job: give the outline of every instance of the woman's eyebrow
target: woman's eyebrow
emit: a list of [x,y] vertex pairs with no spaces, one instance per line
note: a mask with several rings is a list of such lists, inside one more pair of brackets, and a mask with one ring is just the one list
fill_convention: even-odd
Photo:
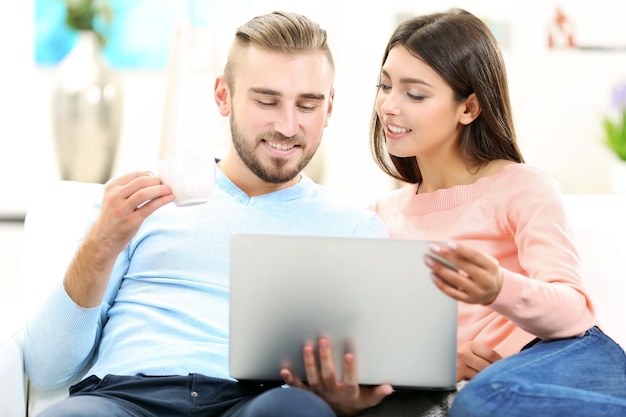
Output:
[[[405,77],[398,80],[403,84],[421,84],[429,87],[433,86],[424,80],[419,78]],[[391,78],[386,70],[382,69],[381,73],[388,78]]]

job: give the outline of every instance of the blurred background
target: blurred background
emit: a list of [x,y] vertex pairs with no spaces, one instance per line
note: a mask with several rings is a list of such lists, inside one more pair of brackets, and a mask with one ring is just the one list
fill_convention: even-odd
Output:
[[[118,81],[123,100],[118,144],[113,158],[111,176],[137,169],[150,170],[162,155],[188,143],[204,143],[209,151],[220,157],[229,140],[227,122],[219,116],[212,97],[213,80],[223,67],[225,56],[236,27],[258,14],[279,10],[305,13],[327,29],[337,68],[335,107],[314,172],[321,182],[363,205],[395,185],[373,164],[368,147],[368,129],[382,52],[393,29],[404,17],[461,6],[485,20],[496,34],[505,56],[519,142],[528,162],[553,173],[565,193],[618,193],[612,178],[617,158],[604,143],[603,116],[617,114],[613,100],[614,89],[626,82],[626,32],[623,27],[626,5],[622,0],[530,0],[505,2],[493,0],[392,0],[365,3],[348,0],[190,0],[110,0],[112,16],[102,54]],[[4,5],[0,27],[0,50],[4,57],[0,66],[0,280],[13,279],[19,266],[19,246],[23,216],[30,205],[51,182],[61,178],[53,130],[53,92],[58,83],[60,64],[75,42],[77,33],[64,26],[66,0],[26,0]],[[13,286],[0,292],[10,298]]]
[[[123,102],[120,141],[115,155],[113,175],[133,169],[150,169],[159,157],[164,139],[174,143],[203,142],[218,156],[228,140],[225,120],[218,115],[212,96],[213,79],[222,69],[227,48],[236,27],[257,14],[278,10],[296,11],[310,16],[327,29],[337,68],[335,110],[325,135],[323,150],[323,182],[360,202],[369,201],[392,185],[373,164],[367,147],[369,122],[382,51],[394,27],[404,17],[460,5],[488,22],[500,41],[506,60],[519,141],[528,161],[553,173],[567,193],[612,193],[610,171],[613,155],[603,144],[602,117],[611,111],[612,88],[626,81],[626,32],[621,28],[626,4],[618,0],[500,1],[486,0],[428,1],[390,0],[357,6],[350,0],[287,1],[275,0],[110,0],[113,16],[104,56],[120,80]],[[53,52],[61,56],[73,33],[62,27],[63,0],[33,0],[12,3],[0,26],[0,50],[5,54],[0,67],[0,111],[3,133],[0,137],[0,216],[20,216],[47,181],[60,177],[52,129],[51,97],[58,69]],[[179,44],[178,64],[185,58],[185,68],[172,68],[171,61],[177,25],[193,26],[193,39]]]

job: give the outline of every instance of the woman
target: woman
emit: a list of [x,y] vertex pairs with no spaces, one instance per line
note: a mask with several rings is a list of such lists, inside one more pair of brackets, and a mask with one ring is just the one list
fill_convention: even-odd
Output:
[[516,142],[504,63],[494,36],[480,19],[464,10],[456,9],[406,20],[395,30],[385,50],[372,122],[371,145],[376,162],[386,174],[409,184],[382,197],[372,206],[389,227],[392,238],[424,239],[449,242],[431,245],[431,251],[458,266],[457,272],[427,256],[424,261],[432,270],[433,281],[440,290],[459,301],[457,380],[470,380],[454,400],[449,416],[526,416],[530,415],[557,416],[626,415],[626,362],[623,350],[596,326],[592,301],[581,283],[579,260],[564,210],[561,193],[555,181],[543,171],[526,165]]

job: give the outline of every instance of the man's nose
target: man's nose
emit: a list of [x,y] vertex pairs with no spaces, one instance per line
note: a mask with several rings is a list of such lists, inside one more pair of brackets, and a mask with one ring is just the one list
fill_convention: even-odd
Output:
[[279,119],[275,123],[275,130],[280,133],[287,137],[291,137],[296,135],[298,131],[298,117],[296,109],[289,107],[291,108],[285,108],[280,112]]

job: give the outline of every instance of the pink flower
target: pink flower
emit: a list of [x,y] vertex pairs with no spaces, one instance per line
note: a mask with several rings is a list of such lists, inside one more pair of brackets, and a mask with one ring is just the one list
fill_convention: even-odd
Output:
[[621,110],[626,108],[626,83],[615,86],[613,89],[612,100],[612,104],[615,109]]
[[612,104],[617,113],[615,118],[611,117],[605,115],[603,119],[604,134],[604,142],[615,154],[620,160],[626,161],[626,83],[614,87],[612,91]]

